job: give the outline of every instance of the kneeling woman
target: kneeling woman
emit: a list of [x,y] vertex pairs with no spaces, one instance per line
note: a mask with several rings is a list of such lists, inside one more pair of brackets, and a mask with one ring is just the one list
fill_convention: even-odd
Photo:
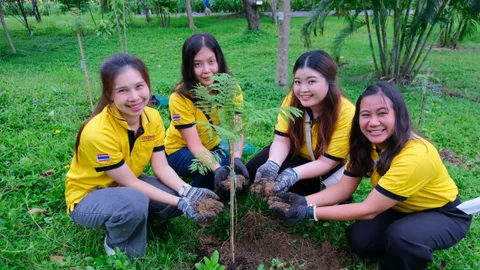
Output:
[[255,176],[255,181],[267,178],[275,178],[274,192],[288,191],[303,195],[308,195],[320,191],[321,187],[321,179],[326,186],[339,182],[343,171],[343,163],[348,153],[348,138],[355,109],[353,105],[345,96],[336,82],[337,67],[334,61],[325,51],[317,50],[303,53],[297,60],[293,68],[294,81],[291,90],[284,99],[282,106],[291,106],[299,109],[303,112],[302,116],[288,122],[280,114],[275,129],[274,141],[248,162],[247,167],[251,178]]
[[[393,85],[386,83],[377,83],[369,87],[362,93],[357,102],[350,140],[350,155],[345,172],[339,183],[319,193],[304,197],[291,193],[283,193],[271,198],[269,202],[270,208],[282,219],[288,222],[297,222],[308,218],[328,220],[359,220],[346,229],[347,237],[353,251],[362,257],[369,257],[383,255],[383,269],[426,269],[434,250],[446,249],[458,243],[468,232],[472,218],[455,207],[460,203],[457,187],[445,168],[435,147],[428,141],[412,133],[410,120],[406,105],[400,93]],[[362,177],[370,177],[373,189],[364,202],[351,204],[331,206],[345,200],[357,189]],[[285,211],[275,206],[277,200],[290,204],[289,210]]]
[[[216,213],[209,215],[200,215],[195,209],[196,202],[204,198],[219,199],[214,193],[206,189],[193,188],[182,181],[167,163],[164,148],[164,127],[159,112],[147,106],[150,95],[150,81],[146,67],[140,59],[127,54],[116,54],[104,60],[100,71],[103,88],[101,98],[92,116],[84,122],[78,133],[71,167],[66,177],[66,196],[67,210],[73,221],[82,225],[95,228],[105,227],[107,231],[104,243],[105,252],[110,255],[114,254],[113,248],[118,247],[130,257],[143,256],[146,248],[147,218],[153,218],[165,220],[179,215],[183,212],[187,217],[199,222],[209,222],[223,206],[219,201]],[[141,175],[149,160],[153,171],[158,178]]]

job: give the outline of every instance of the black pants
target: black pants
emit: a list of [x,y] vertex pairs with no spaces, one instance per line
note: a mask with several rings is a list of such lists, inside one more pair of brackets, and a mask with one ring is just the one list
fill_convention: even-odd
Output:
[[432,259],[433,250],[445,249],[453,246],[459,242],[468,232],[471,222],[471,217],[455,207],[461,202],[458,198],[455,201],[447,204],[443,207],[409,214],[400,212],[390,209],[380,214],[371,220],[358,221],[346,228],[346,233],[351,249],[361,257],[368,257],[383,256],[383,261],[381,269],[400,269],[404,270],[413,269],[426,269],[429,261]]
[[[334,168],[329,172],[321,177],[317,177],[308,179],[303,179],[294,184],[288,191],[304,196],[307,196],[318,192],[322,189],[322,179],[326,179],[333,173],[340,169],[343,164],[340,164]],[[271,144],[266,147],[260,152],[251,159],[246,165],[251,180],[255,179],[256,170],[267,161]],[[312,161],[301,156],[289,154],[286,159],[280,167],[279,174],[284,170],[288,168],[293,168],[310,162]]]

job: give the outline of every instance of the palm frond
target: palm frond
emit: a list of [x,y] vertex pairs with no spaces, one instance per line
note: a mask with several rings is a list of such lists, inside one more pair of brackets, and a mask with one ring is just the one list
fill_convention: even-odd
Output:
[[303,24],[301,32],[302,38],[303,38],[305,47],[310,47],[311,43],[311,37],[312,33],[317,37],[317,29],[319,29],[321,34],[323,34],[325,18],[328,16],[329,12],[333,10],[333,5],[332,5],[335,0],[321,0],[313,9],[310,14],[305,23]]
[[365,19],[356,17],[358,18],[356,18],[352,19],[354,20],[349,23],[349,25],[338,32],[333,41],[332,45],[333,57],[338,64],[341,51],[342,48],[347,38],[353,34],[360,28],[366,25],[366,23]]

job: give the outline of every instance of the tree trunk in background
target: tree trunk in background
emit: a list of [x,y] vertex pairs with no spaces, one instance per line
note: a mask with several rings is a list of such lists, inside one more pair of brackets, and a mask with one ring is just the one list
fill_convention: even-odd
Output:
[[256,0],[242,0],[243,2],[245,12],[247,21],[248,23],[248,28],[251,30],[259,30],[260,26],[260,18],[256,4]]
[[280,8],[279,17],[279,24],[278,47],[277,63],[276,72],[276,79],[275,81],[278,87],[286,88],[288,83],[288,63],[289,47],[290,25],[290,0],[279,0],[279,10]]
[[33,36],[33,33],[28,23],[27,16],[23,5],[23,1],[21,0],[16,0],[18,6],[21,12],[22,17],[22,21],[21,21],[27,29],[29,33],[30,36]]
[[192,29],[196,29],[196,27],[193,20],[193,15],[191,5],[191,0],[187,0],[185,1],[186,5],[186,10],[188,19],[189,27]]
[[11,48],[13,53],[15,54],[16,52],[15,46],[14,45],[9,34],[6,23],[4,19],[4,15],[3,11],[2,2],[0,2],[0,21],[3,27],[5,35],[9,44]]
[[270,5],[271,3],[272,15],[272,20],[275,25],[279,24],[278,23],[277,20],[277,16],[276,12],[277,14],[276,4],[276,0],[271,0]]
[[38,9],[38,4],[36,0],[32,0],[31,3],[32,1],[32,8],[35,18],[37,22],[41,22],[41,17],[40,13]]
[[143,7],[146,18],[147,23],[150,23],[151,19],[149,10],[147,5],[146,0],[141,0],[142,7]]
[[47,11],[48,16],[50,16],[51,15],[50,10],[49,4],[49,0],[45,0],[45,4]]

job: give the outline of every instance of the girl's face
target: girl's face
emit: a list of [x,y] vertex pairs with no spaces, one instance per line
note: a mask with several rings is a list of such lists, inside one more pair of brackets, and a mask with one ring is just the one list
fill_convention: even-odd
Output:
[[313,112],[320,112],[321,104],[325,98],[328,92],[328,84],[326,80],[322,74],[312,69],[306,67],[304,68],[300,68],[295,72],[294,77],[294,83],[293,88],[295,96],[300,100],[301,104],[305,107],[310,107]]
[[209,78],[218,73],[219,68],[216,57],[213,51],[207,47],[203,47],[194,57],[194,71],[195,77],[198,82],[204,86],[209,86],[215,82]]
[[139,120],[142,113],[150,97],[150,89],[139,71],[133,68],[129,67],[117,75],[114,81],[114,87],[112,97],[113,102],[127,122],[130,124],[135,123]]
[[382,94],[377,94],[375,95],[367,96],[363,98],[360,104],[360,112],[359,119],[360,129],[370,142],[374,144],[381,150],[383,150],[386,144],[387,139],[393,134],[395,127],[395,112],[391,100]]

